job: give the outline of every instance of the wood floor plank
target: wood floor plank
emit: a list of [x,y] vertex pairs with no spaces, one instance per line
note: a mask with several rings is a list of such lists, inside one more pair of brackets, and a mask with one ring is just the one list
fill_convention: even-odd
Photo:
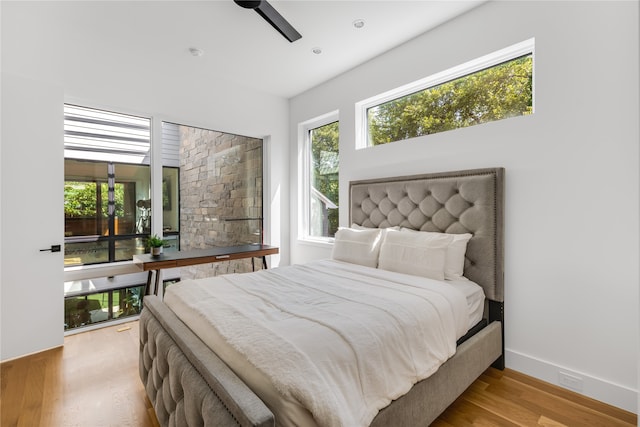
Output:
[[27,370],[25,361],[18,360],[4,363],[1,370],[0,377],[0,394],[0,425],[5,426],[16,426],[18,422],[18,418],[20,413],[25,385],[23,381],[14,381],[14,378],[19,378],[25,376]]
[[59,424],[59,411],[62,406],[64,378],[62,376],[62,348],[57,348],[47,359],[43,391],[42,411],[41,418],[41,424],[46,425],[50,425]]
[[504,418],[506,418],[515,425],[536,425],[540,415],[539,413],[521,405],[519,401],[506,398],[492,393],[488,389],[482,393],[468,390],[468,393],[465,393],[468,401],[488,412],[498,415],[499,414]]
[[510,379],[529,386],[529,392],[532,393],[542,392],[563,399],[564,402],[570,402],[575,405],[584,409],[605,415],[628,424],[637,425],[637,415],[624,410],[571,391],[555,385],[540,381],[536,379],[516,371],[509,370],[508,374]]
[[546,417],[547,416],[541,416],[538,421],[538,425],[544,427],[566,427],[566,425]]
[[[492,383],[487,389],[487,393],[507,399],[512,399],[517,393],[519,406],[537,414],[543,414],[557,422],[567,425],[581,425],[611,427],[628,425],[632,419],[626,420],[612,417],[605,412],[595,410],[591,407],[575,402],[584,398],[580,395],[560,388],[555,389],[545,384],[545,391],[519,381],[508,375],[499,380]],[[600,407],[609,409],[609,405],[603,405],[599,401]]]
[[466,397],[459,399],[440,416],[432,426],[436,425],[441,420],[445,421],[454,426],[459,427],[473,427],[477,426],[490,427],[517,427],[522,425],[515,423],[501,415],[487,410],[477,405]]
[[[138,322],[123,324],[65,337],[64,347],[0,364],[0,410],[2,427],[25,426],[34,427],[99,427],[103,426],[160,427],[138,374],[138,353],[139,349]],[[432,427],[504,427],[517,426],[574,427],[634,427],[638,424],[636,415],[508,369],[502,371],[491,368],[486,371],[433,423]]]
[[525,409],[536,415],[546,414],[547,418],[551,419],[562,424],[571,424],[580,423],[580,413],[582,408],[578,406],[573,407],[570,412],[571,416],[565,414],[567,407],[571,403],[537,391],[531,395],[527,394],[528,390],[521,384],[517,382],[513,382],[509,377],[503,377],[502,379],[491,384],[487,389],[487,393],[502,399],[515,401],[520,408]]
[[19,418],[18,426],[31,427],[40,423],[42,409],[44,382],[46,370],[46,361],[45,356],[37,355],[32,358],[28,368],[27,374],[24,379],[25,383],[25,391],[21,405],[23,409],[21,416]]

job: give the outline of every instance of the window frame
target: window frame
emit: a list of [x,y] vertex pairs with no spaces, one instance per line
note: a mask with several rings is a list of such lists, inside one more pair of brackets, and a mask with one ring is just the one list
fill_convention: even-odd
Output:
[[[535,38],[529,39],[445,70],[382,93],[355,103],[355,123],[356,127],[355,144],[356,149],[370,148],[374,146],[369,144],[368,109],[439,85],[526,55],[531,54],[533,58],[533,63],[535,68]],[[535,111],[535,95],[532,101],[532,115]],[[532,83],[535,93],[535,79]]]
[[298,241],[324,246],[334,243],[334,237],[312,236],[309,231],[310,227],[311,180],[311,172],[312,155],[311,144],[310,131],[317,128],[336,122],[339,124],[339,110],[335,110],[330,112],[298,124],[298,182],[302,184],[298,187],[298,195],[299,199],[298,208]]

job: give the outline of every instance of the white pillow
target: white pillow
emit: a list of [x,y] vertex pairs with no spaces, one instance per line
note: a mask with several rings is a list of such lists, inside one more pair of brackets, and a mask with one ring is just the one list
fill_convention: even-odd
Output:
[[444,273],[446,280],[464,280],[464,263],[467,244],[473,235],[469,233],[459,234],[440,233],[419,231],[402,227],[401,231],[408,233],[423,233],[429,235],[439,235],[450,236],[452,240],[447,249]]
[[[352,223],[351,226],[352,229],[359,230],[370,230],[374,228],[372,228],[366,227],[358,224]],[[384,231],[387,230],[392,230],[399,231],[401,227],[397,226],[393,226],[391,227],[386,228],[382,228],[380,229]]]
[[404,233],[390,230],[386,234],[381,246],[378,264],[378,268],[391,271],[419,276],[440,280],[444,280],[444,273],[447,249],[452,240],[451,236],[446,236],[439,233]]
[[378,258],[382,236],[382,229],[365,229],[359,230],[347,228],[339,228],[336,233],[332,253],[332,259],[375,268],[378,263]]

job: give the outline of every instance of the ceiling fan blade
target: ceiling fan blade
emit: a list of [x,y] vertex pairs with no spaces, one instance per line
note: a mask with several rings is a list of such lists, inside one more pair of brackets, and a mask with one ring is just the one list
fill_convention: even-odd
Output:
[[281,34],[290,42],[294,42],[302,37],[300,33],[275,9],[265,0],[255,0],[251,1],[235,0],[233,1],[242,7],[253,9],[276,29]]

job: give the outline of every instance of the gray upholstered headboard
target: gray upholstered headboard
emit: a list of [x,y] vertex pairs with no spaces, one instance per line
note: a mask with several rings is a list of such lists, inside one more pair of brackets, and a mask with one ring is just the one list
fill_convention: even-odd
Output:
[[453,233],[473,233],[467,247],[464,272],[466,277],[482,286],[488,299],[502,303],[504,287],[503,279],[504,259],[503,228],[504,194],[504,168],[490,168],[381,179],[356,181],[350,183],[350,223],[373,228],[382,228],[398,226],[427,231]]

